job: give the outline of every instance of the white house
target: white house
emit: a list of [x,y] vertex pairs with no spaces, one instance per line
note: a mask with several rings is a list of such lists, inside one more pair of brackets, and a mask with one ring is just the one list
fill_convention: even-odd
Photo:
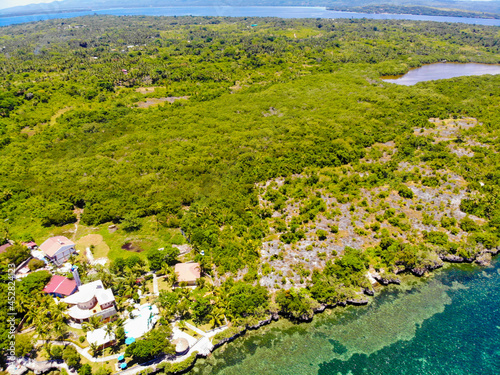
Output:
[[72,320],[78,323],[87,322],[91,316],[99,316],[104,320],[109,318],[117,313],[115,303],[115,298],[111,289],[105,289],[100,279],[93,282],[79,286],[78,291],[72,295],[63,299],[62,302],[72,306],[68,309],[68,313]]
[[52,261],[55,265],[59,266],[68,260],[71,254],[76,253],[75,244],[67,238],[63,236],[56,236],[48,239],[40,245],[39,249],[44,253],[46,257]]
[[103,328],[96,329],[92,331],[88,331],[86,335],[87,341],[90,345],[94,344],[101,348],[103,348],[107,347],[111,345],[115,342],[115,335],[114,333],[110,333],[108,334],[105,329],[105,327],[101,327]]

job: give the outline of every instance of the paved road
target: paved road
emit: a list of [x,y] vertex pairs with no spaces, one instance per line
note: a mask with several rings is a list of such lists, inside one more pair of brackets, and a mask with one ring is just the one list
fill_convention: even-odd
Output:
[[153,273],[153,294],[156,296],[160,295],[159,294],[158,280],[156,275],[157,274]]

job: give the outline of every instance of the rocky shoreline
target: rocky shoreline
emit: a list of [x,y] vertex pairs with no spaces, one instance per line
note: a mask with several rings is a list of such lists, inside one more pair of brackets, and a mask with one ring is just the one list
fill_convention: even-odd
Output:
[[[320,304],[316,307],[312,309],[312,315],[305,315],[295,318],[281,312],[272,313],[265,319],[259,321],[255,324],[242,327],[236,327],[237,331],[231,336],[222,338],[218,342],[214,344],[209,354],[196,353],[196,356],[192,356],[192,362],[183,369],[174,374],[184,374],[188,372],[195,366],[197,358],[204,358],[208,356],[216,349],[245,335],[249,331],[258,329],[280,319],[280,316],[302,323],[311,322],[315,314],[321,313],[328,309],[340,306],[344,307],[348,305],[359,306],[365,305],[369,303],[369,299],[362,296],[355,298],[350,298],[344,301],[340,301],[334,304]],[[377,282],[380,286],[387,286],[390,284],[395,284],[399,285],[402,281],[396,275],[406,272],[410,273],[416,276],[420,277],[436,269],[443,267],[445,263],[472,263],[474,262],[480,266],[485,267],[491,265],[492,256],[497,255],[500,251],[500,247],[492,249],[485,249],[478,253],[473,258],[466,258],[451,254],[439,254],[439,261],[434,261],[424,266],[411,269],[401,268],[395,267],[394,274],[382,275],[378,272],[373,271],[369,272],[370,279]],[[374,296],[375,292],[373,288],[364,288],[363,293],[367,296]],[[153,366],[146,371],[151,374],[162,370],[162,366]],[[57,364],[49,368],[54,368],[61,364]]]
[[[405,272],[410,272],[414,275],[420,277],[427,273],[444,266],[445,262],[452,263],[470,263],[474,262],[483,267],[491,265],[492,256],[497,255],[500,251],[500,247],[492,249],[486,249],[481,251],[472,258],[465,258],[451,254],[439,256],[440,261],[435,261],[423,267],[419,267],[411,269],[395,269],[395,275]],[[294,320],[300,322],[308,322],[312,321],[314,314],[321,313],[328,309],[340,306],[344,307],[348,305],[359,306],[369,304],[369,299],[360,297],[358,298],[351,298],[344,301],[340,301],[335,304],[321,304],[317,307],[313,309],[313,316],[302,316]],[[214,346],[213,350],[222,346],[226,343],[234,341],[237,338],[243,336],[249,330],[255,330],[271,323],[271,322],[279,320],[280,316],[291,318],[283,314],[273,313],[270,317],[261,321],[254,325],[245,327],[242,330],[230,337],[223,339]],[[396,277],[386,277],[382,276],[378,273],[372,273],[371,275],[380,285],[385,286],[392,284],[400,284],[401,280]],[[363,293],[369,296],[374,296],[375,293],[373,289],[364,288]]]

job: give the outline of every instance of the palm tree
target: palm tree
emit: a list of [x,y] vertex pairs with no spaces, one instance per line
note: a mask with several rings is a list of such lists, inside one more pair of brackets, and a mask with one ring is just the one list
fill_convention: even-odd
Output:
[[178,323],[178,328],[183,331],[186,330],[187,330],[187,326],[185,321],[184,320],[180,320]]
[[163,263],[160,269],[157,274],[169,275],[171,272],[171,267],[167,264],[169,263]]
[[105,338],[107,335],[110,340],[112,336],[110,336],[114,333],[115,327],[111,324],[107,324],[104,329],[105,333]]
[[84,331],[85,332],[92,330],[92,331],[101,327],[103,323],[102,322],[101,317],[94,315],[95,316],[91,316],[87,322],[83,322],[82,324],[82,328]]
[[112,324],[114,325],[115,329],[122,328],[123,328],[124,323],[124,319],[122,318],[117,318]]
[[89,324],[93,331],[94,330],[100,328],[103,324],[102,320],[100,316],[94,315],[89,318]]
[[99,347],[96,343],[91,343],[90,346],[90,350],[92,351],[92,355],[93,357],[97,357],[96,354],[98,353]]
[[225,317],[223,313],[222,309],[216,308],[212,309],[212,310],[208,316],[210,320],[209,322],[212,328],[215,328],[221,326],[225,320]]
[[58,339],[64,339],[64,337],[68,330],[67,326],[61,319],[60,321],[56,321],[54,324],[53,331],[55,334],[55,338]]
[[108,288],[112,286],[113,282],[113,277],[103,266],[98,264],[95,267],[97,271],[97,276],[102,282],[105,288]]
[[167,282],[170,288],[174,288],[173,287],[178,280],[177,278],[177,274],[173,271],[170,269],[169,273],[166,275],[165,279]]

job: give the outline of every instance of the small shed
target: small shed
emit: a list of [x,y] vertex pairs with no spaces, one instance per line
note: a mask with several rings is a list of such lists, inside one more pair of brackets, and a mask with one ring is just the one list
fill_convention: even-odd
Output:
[[23,242],[22,245],[27,247],[29,250],[33,250],[37,248],[37,244],[33,241],[28,241],[30,242]]
[[197,281],[201,275],[201,266],[197,263],[179,263],[175,265],[175,271],[177,278],[178,283],[185,282],[189,285],[196,285]]

